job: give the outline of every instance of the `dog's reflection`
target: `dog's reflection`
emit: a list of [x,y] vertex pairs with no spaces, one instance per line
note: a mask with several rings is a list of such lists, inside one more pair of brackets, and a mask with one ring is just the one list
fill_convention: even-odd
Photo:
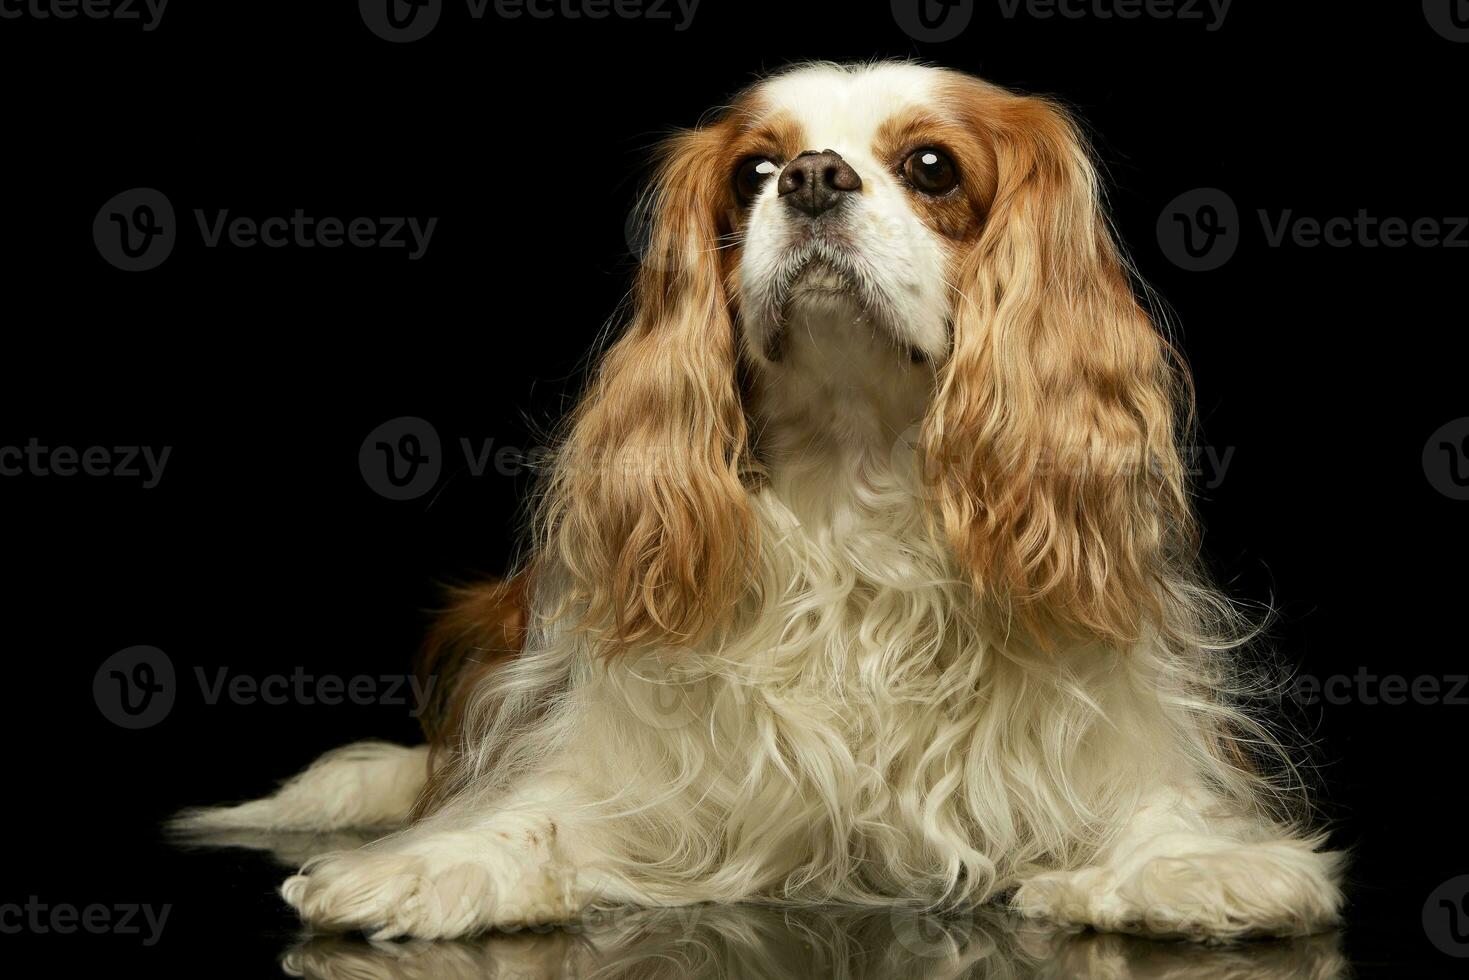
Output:
[[493,935],[475,941],[389,943],[337,936],[309,938],[288,952],[282,963],[288,975],[325,980],[469,980],[808,980],[813,977],[840,980],[1056,980],[1078,978],[1105,980],[1320,980],[1349,976],[1334,935],[1221,947],[1156,942],[1125,936],[1059,932],[993,912],[954,919],[901,911],[694,906],[689,908],[610,913],[574,928]]
[[[1214,947],[1056,929],[991,910],[961,917],[934,916],[911,910],[694,906],[684,908],[603,912],[568,928],[490,935],[468,942],[374,942],[355,936],[311,936],[286,952],[282,962],[286,974],[318,980],[727,980],[1133,980],[1331,980],[1351,975],[1335,935]],[[377,834],[303,835],[236,832],[187,838],[179,843],[261,850],[283,865],[296,866],[321,851],[359,847]]]

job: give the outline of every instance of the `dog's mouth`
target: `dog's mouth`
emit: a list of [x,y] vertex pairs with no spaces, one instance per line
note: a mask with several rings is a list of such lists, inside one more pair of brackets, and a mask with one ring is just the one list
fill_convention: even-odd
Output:
[[855,277],[850,271],[826,258],[816,257],[808,260],[798,270],[787,291],[783,312],[787,312],[793,304],[807,298],[839,296],[857,297],[858,285]]
[[806,250],[791,261],[771,292],[765,310],[766,328],[762,352],[770,362],[779,362],[785,357],[791,321],[803,316],[827,316],[849,320],[855,326],[865,325],[890,337],[901,354],[912,364],[926,364],[929,359],[922,351],[903,340],[888,302],[878,291],[870,287],[852,261],[839,252],[824,249]]
[[822,247],[809,247],[800,250],[790,258],[771,292],[766,310],[768,329],[765,335],[764,352],[769,361],[780,361],[784,355],[790,321],[801,315],[828,315],[848,317],[859,323],[870,319],[882,320],[882,301],[863,285],[863,278],[850,260],[838,250]]

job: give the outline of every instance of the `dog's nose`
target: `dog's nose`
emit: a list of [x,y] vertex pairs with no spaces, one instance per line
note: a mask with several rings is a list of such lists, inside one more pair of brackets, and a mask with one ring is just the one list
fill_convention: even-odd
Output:
[[861,178],[851,166],[835,151],[829,149],[822,151],[808,150],[790,161],[782,170],[778,183],[778,195],[789,205],[811,217],[817,217],[837,205],[845,195],[860,190],[862,186]]

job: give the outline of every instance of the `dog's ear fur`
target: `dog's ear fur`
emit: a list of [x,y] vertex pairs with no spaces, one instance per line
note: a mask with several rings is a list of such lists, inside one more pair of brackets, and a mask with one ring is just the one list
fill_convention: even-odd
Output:
[[742,471],[749,454],[747,424],[738,378],[736,335],[719,244],[730,203],[726,122],[675,136],[665,147],[651,208],[654,218],[650,243],[639,270],[632,321],[605,353],[574,414],[554,464],[538,516],[545,543],[541,557],[567,576],[566,610],[604,653],[615,653],[636,645],[690,644],[702,637],[726,616],[746,583],[758,542]]
[[950,95],[970,115],[968,126],[987,147],[994,163],[990,199],[984,202],[984,227],[955,274],[963,299],[956,306],[952,352],[924,430],[926,469],[949,541],[978,591],[1034,639],[1069,636],[1127,645],[1167,618],[1160,597],[1166,591],[1171,561],[1190,546],[1194,527],[1178,440],[1190,393],[1180,361],[1135,298],[1127,267],[1102,210],[1098,179],[1084,140],[1066,112],[1046,100],[1013,94],[978,80],[955,76]]

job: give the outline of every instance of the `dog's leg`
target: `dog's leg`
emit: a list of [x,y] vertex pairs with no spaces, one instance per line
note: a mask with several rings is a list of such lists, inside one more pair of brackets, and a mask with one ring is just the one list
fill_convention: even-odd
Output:
[[183,812],[170,823],[171,828],[186,834],[236,830],[323,832],[354,828],[391,828],[403,825],[429,777],[429,755],[427,746],[407,748],[380,742],[362,742],[345,746],[323,755],[270,796],[235,806],[205,808]]
[[621,893],[596,871],[598,851],[579,812],[576,789],[564,781],[538,776],[494,806],[451,802],[433,816],[401,832],[357,850],[331,853],[315,858],[282,885],[281,893],[309,925],[326,930],[360,929],[377,938],[411,937],[429,939],[462,937],[489,930],[568,922],[593,903],[619,904],[636,897]]
[[1301,936],[1321,931],[1336,924],[1342,900],[1339,882],[1342,855],[1318,850],[1321,841],[1270,833],[1244,820],[1210,817],[1211,801],[1200,791],[1159,791],[1137,812],[1129,826],[1086,868],[1042,873],[1023,881],[1011,900],[1014,908],[1028,916],[1105,931],[1188,938],[1201,941],[1224,941],[1249,936]]

